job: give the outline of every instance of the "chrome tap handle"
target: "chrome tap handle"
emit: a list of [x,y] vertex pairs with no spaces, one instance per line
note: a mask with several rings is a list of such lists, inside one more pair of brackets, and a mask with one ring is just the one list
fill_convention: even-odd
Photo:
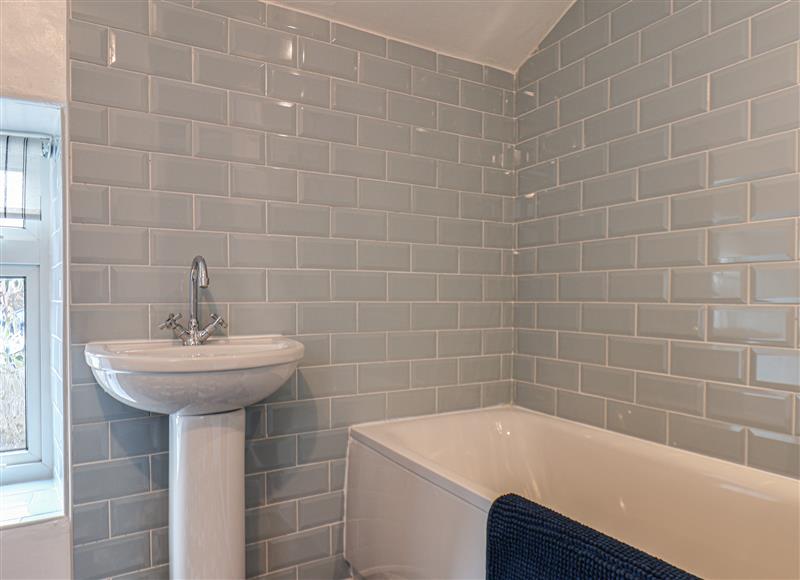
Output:
[[216,314],[210,314],[211,321],[202,330],[197,333],[196,338],[198,344],[204,344],[216,330],[218,328],[226,328],[227,324],[222,317]]
[[161,330],[169,329],[173,330],[179,327],[181,325],[177,322],[183,317],[182,314],[178,314],[170,313],[166,320],[157,327]]
[[187,340],[190,334],[178,321],[182,318],[181,314],[170,313],[166,320],[158,326],[159,329],[164,330],[168,329],[172,331],[175,337],[181,340],[185,344],[187,344]]
[[227,328],[228,324],[222,317],[216,314],[210,314],[211,322],[210,327],[216,327]]

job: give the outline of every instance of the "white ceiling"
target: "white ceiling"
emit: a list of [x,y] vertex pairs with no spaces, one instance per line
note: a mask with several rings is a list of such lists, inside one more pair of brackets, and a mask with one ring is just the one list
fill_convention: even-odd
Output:
[[447,54],[490,65],[513,72],[519,67],[570,6],[574,0],[280,0],[284,4],[293,8]]

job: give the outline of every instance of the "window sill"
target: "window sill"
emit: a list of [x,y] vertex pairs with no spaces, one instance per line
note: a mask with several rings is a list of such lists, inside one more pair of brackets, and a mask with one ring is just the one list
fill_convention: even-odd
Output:
[[47,479],[22,483],[0,486],[0,528],[29,523],[64,516],[63,504],[62,482],[54,479]]

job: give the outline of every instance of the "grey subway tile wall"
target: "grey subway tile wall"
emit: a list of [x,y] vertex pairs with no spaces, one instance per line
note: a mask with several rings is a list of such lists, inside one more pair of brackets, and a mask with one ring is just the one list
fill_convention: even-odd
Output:
[[513,311],[516,338],[514,366],[515,403],[528,408],[785,475],[800,478],[800,438],[797,397],[800,387],[799,331],[800,279],[799,71],[800,3],[796,0],[752,2],[700,0],[694,2],[577,0],[533,55],[519,68],[515,93],[518,137],[515,274],[518,298]]
[[248,576],[338,577],[348,571],[342,558],[343,476],[347,426],[359,422],[507,404],[512,399],[514,202],[516,121],[511,107],[514,75],[259,1],[73,1],[71,16],[71,255],[73,368],[72,408],[76,578],[105,578],[133,573],[164,578],[168,570],[166,490],[169,425],[164,418],[136,411],[110,398],[94,382],[82,360],[83,345],[90,340],[168,337],[156,327],[169,311],[186,311],[188,266],[195,253],[207,257],[212,283],[201,295],[203,315],[216,310],[228,320],[230,335],[282,333],[304,342],[307,353],[295,375],[269,399],[247,409],[246,479]]
[[186,268],[194,254],[203,253],[211,266],[212,286],[202,297],[205,316],[213,309],[230,321],[230,335],[280,333],[295,337],[307,346],[301,368],[277,393],[247,410],[246,479],[247,575],[280,578],[345,577],[349,572],[342,556],[342,489],[348,425],[507,403],[790,476],[800,477],[800,239],[800,109],[798,0],[739,2],[723,0],[577,0],[514,75],[261,1],[72,1],[70,57],[72,376],[75,576],[104,579],[131,573],[164,578],[168,572],[166,498],[168,440],[166,420],[125,407],[101,391],[82,362],[83,345],[90,340],[165,337],[156,327],[169,311],[186,309]]

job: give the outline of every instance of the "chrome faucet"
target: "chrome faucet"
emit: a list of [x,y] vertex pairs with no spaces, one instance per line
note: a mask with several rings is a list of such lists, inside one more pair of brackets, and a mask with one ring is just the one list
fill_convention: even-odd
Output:
[[199,288],[208,288],[210,281],[207,265],[204,257],[198,255],[192,261],[189,280],[190,284],[189,307],[190,312],[189,329],[184,328],[178,321],[182,318],[181,314],[170,313],[167,319],[158,327],[163,330],[168,329],[172,330],[175,336],[180,339],[185,346],[196,346],[205,343],[212,334],[219,328],[228,327],[223,318],[215,314],[210,314],[211,321],[204,328],[200,330],[199,315],[199,305],[198,294]]
[[189,306],[190,310],[189,331],[196,331],[199,327],[199,313],[198,294],[199,288],[207,288],[210,282],[208,274],[207,264],[204,258],[198,255],[194,257],[191,265],[190,276],[190,289]]

